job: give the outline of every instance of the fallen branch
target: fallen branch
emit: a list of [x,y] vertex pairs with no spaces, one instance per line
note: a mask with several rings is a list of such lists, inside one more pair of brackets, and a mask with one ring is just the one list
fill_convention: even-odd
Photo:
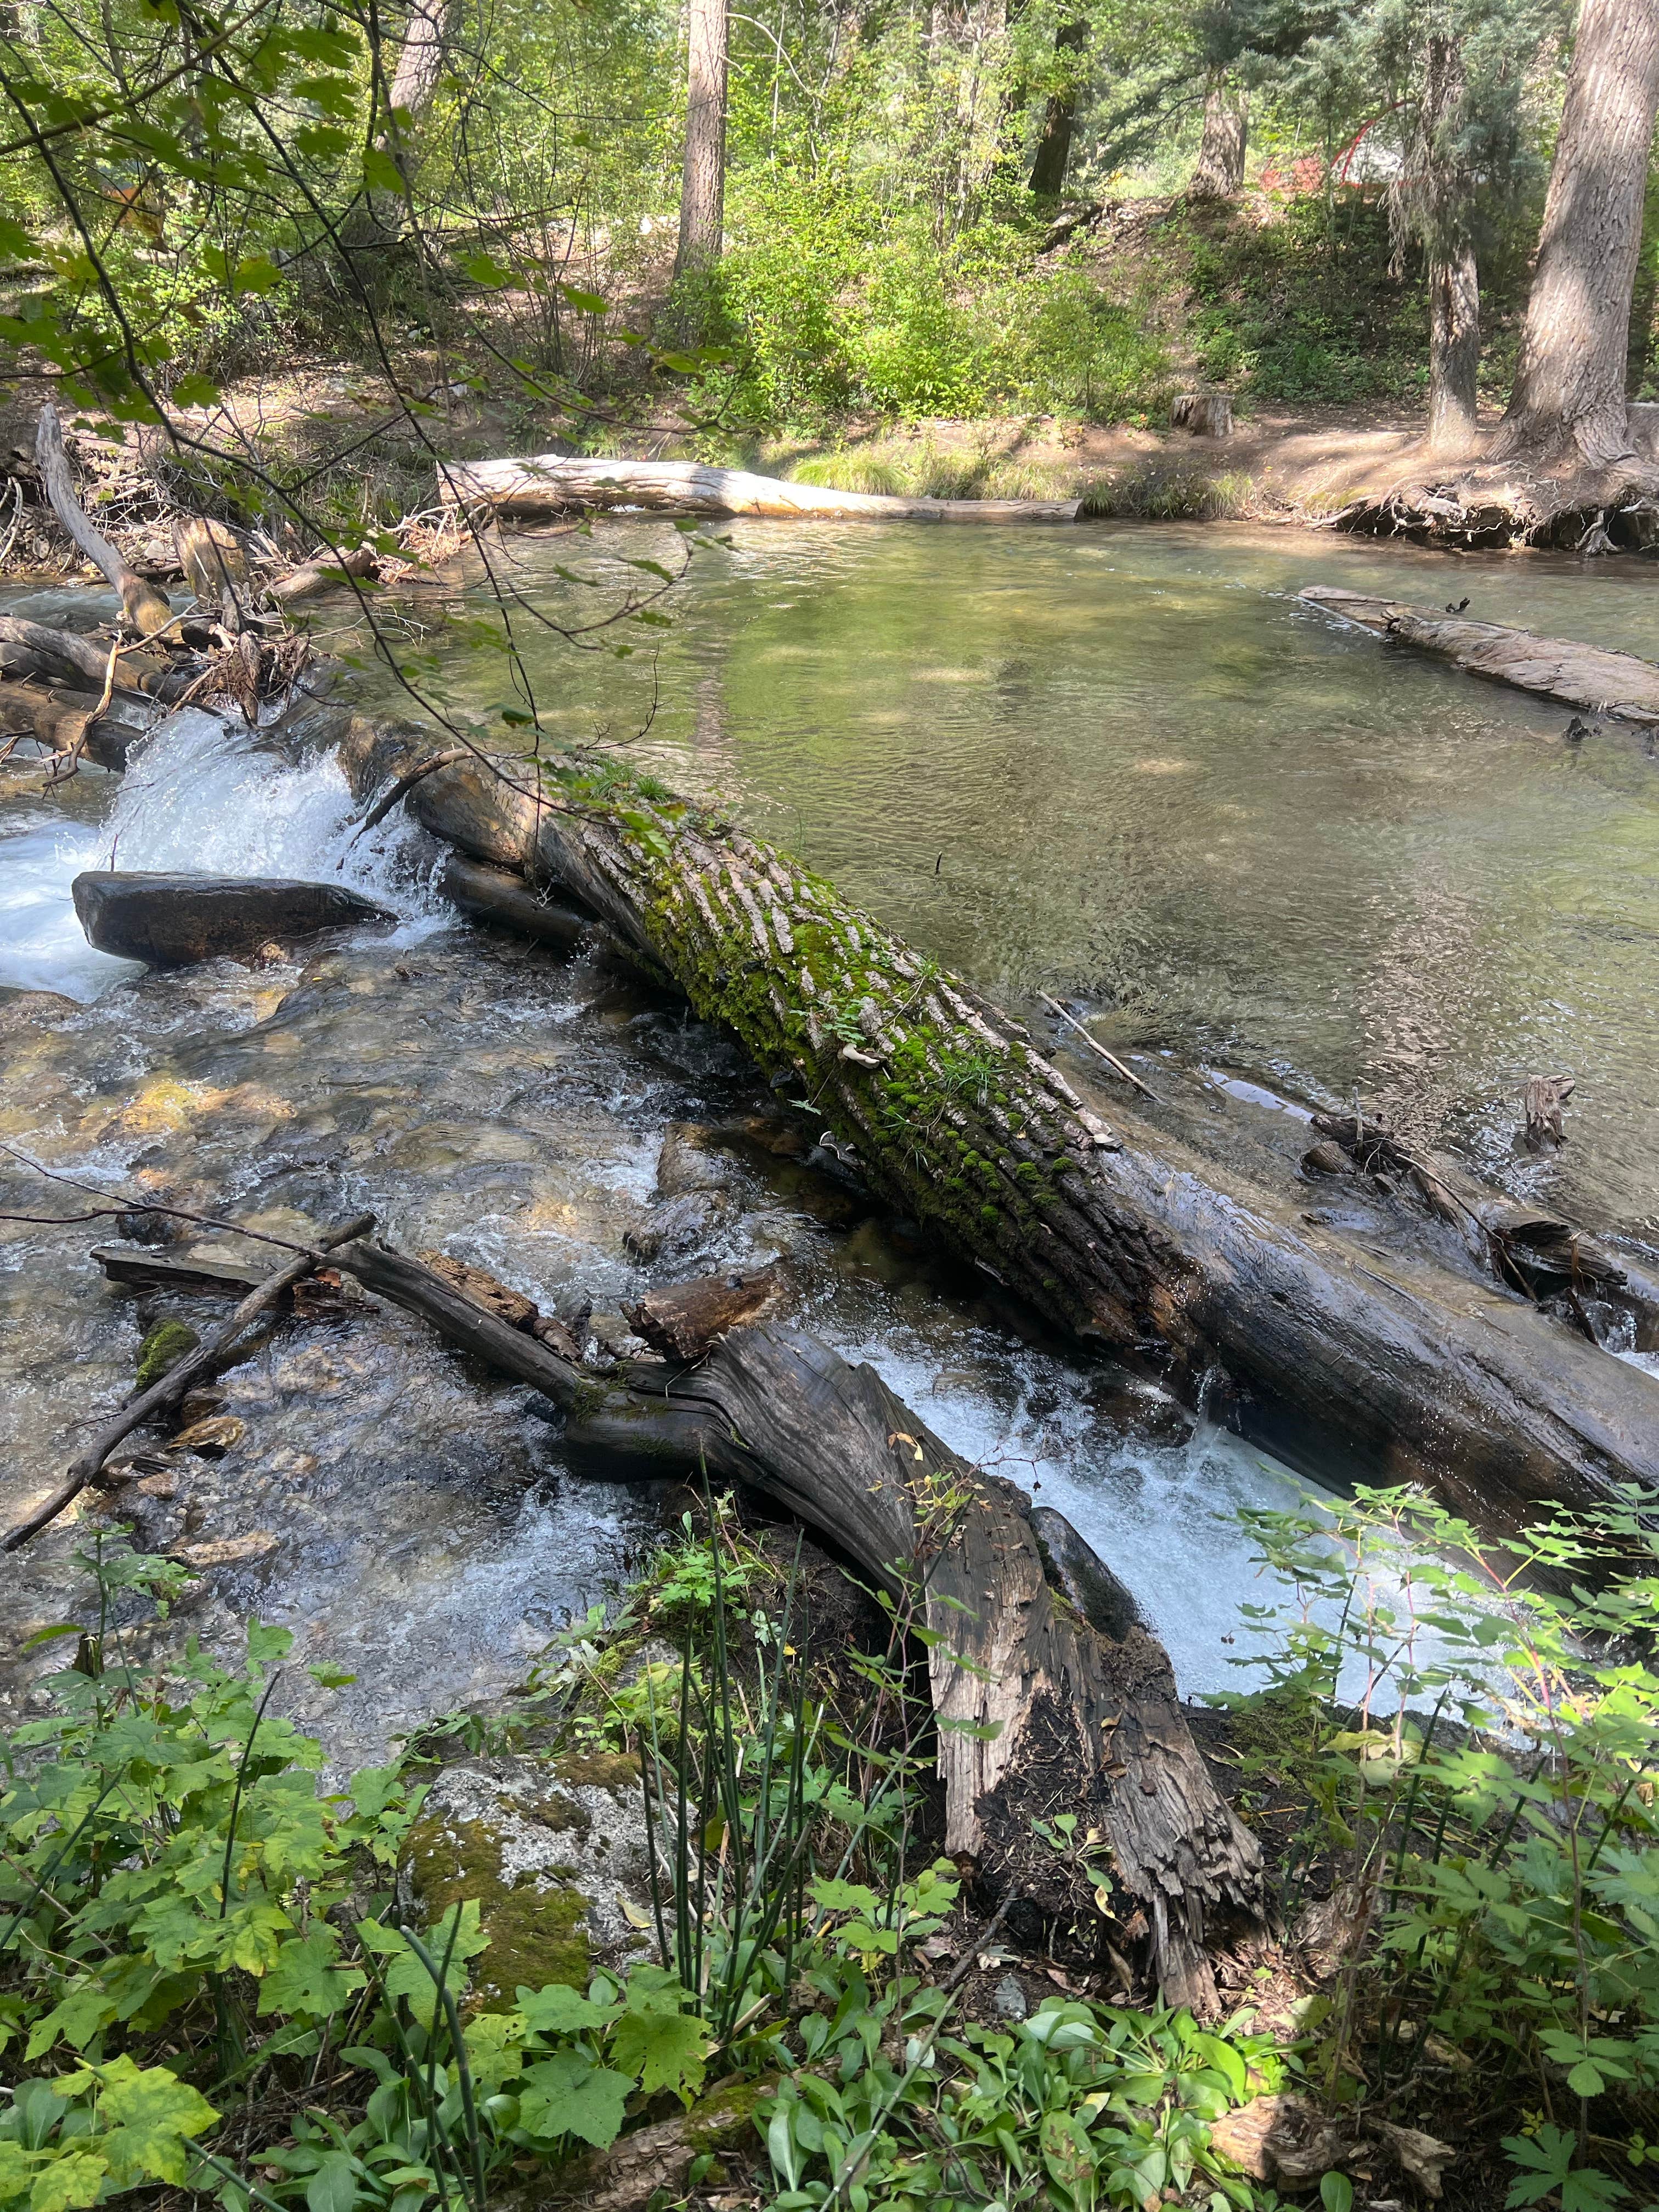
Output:
[[140,635],[149,635],[172,620],[172,608],[166,595],[132,569],[115,548],[95,531],[80,505],[70,471],[56,410],[49,400],[42,405],[37,433],[36,461],[55,514],[82,554],[102,573],[112,587],[120,594],[125,618]]
[[345,553],[319,557],[265,587],[265,596],[283,609],[354,579],[367,579],[376,574],[377,558],[372,549],[364,546]]
[[[559,884],[681,988],[700,1017],[726,1023],[767,1074],[798,1086],[881,1197],[1066,1332],[1146,1368],[1191,1396],[1216,1364],[1233,1378],[1233,1416],[1244,1433],[1316,1474],[1340,1466],[1358,1480],[1419,1480],[1496,1535],[1525,1524],[1542,1499],[1592,1504],[1627,1482],[1659,1486],[1659,1385],[1447,1254],[1415,1253],[1305,1218],[1300,1206],[1112,1106],[1110,1128],[1022,1028],[960,980],[921,962],[902,941],[796,863],[700,810],[572,778],[521,793],[470,760],[433,774],[410,793],[411,812],[466,853]],[[344,714],[338,757],[355,790],[377,791],[434,750],[428,733]]]
[[577,459],[549,453],[530,459],[444,464],[439,472],[441,496],[447,506],[483,507],[500,514],[528,518],[551,517],[578,507],[633,507],[690,515],[800,520],[1073,523],[1082,518],[1079,501],[946,500],[840,491],[694,463]]
[[368,1233],[374,1217],[364,1214],[323,1235],[316,1247],[297,1255],[242,1299],[225,1324],[109,1421],[70,1465],[65,1481],[36,1511],[0,1539],[0,1552],[13,1553],[53,1521],[96,1475],[114,1448],[132,1431],[180,1398],[192,1383],[215,1370],[251,1323],[323,1262],[323,1256],[336,1246]]
[[1123,1079],[1156,1103],[1156,1096],[1144,1081],[1095,1038],[1084,1024],[1048,994],[1040,991],[1037,997],[1044,1006],[1074,1030],[1091,1050]]

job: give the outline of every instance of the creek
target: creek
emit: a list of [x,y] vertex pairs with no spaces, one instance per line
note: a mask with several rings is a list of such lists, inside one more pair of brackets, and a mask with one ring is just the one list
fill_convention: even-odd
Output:
[[[603,633],[586,654],[520,617],[518,630],[547,743],[642,742],[676,785],[724,795],[740,815],[998,998],[1067,997],[1152,1080],[1171,1060],[1210,1066],[1219,1098],[1276,1124],[1275,1096],[1336,1103],[1359,1088],[1503,1184],[1642,1243],[1659,1226],[1651,1120],[1659,787],[1638,734],[1610,727],[1569,746],[1566,714],[1400,653],[1295,603],[1305,582],[1366,587],[1641,652],[1652,585],[1644,568],[1493,555],[1459,561],[1291,533],[1168,525],[1043,531],[732,525],[672,599],[672,629]],[[1136,1592],[1190,1692],[1225,1686],[1250,1554],[1231,1511],[1297,1495],[1283,1469],[1150,1389],[1022,1337],[972,1281],[813,1176],[750,1158],[730,1162],[728,1217],[694,1255],[640,1264],[623,1240],[647,1215],[665,1125],[755,1108],[755,1080],[720,1037],[609,972],[456,922],[430,892],[431,842],[394,823],[353,847],[345,783],[328,760],[293,760],[184,715],[118,780],[89,770],[50,795],[38,768],[0,775],[0,1137],[53,1168],[272,1230],[372,1207],[395,1241],[474,1261],[563,1313],[591,1301],[602,1324],[655,1280],[788,1254],[793,1316],[881,1372],[950,1441],[1065,1510]],[[404,1316],[387,1310],[279,1329],[222,1384],[246,1439],[138,1509],[139,1540],[249,1540],[185,1601],[190,1625],[213,1641],[251,1610],[299,1632],[298,1656],[356,1670],[344,1691],[290,1680],[289,1700],[349,1761],[445,1706],[498,1696],[562,1620],[621,1582],[681,1499],[574,1472],[525,1394],[465,1368]],[[58,1479],[85,1419],[130,1382],[142,1302],[107,1286],[88,1254],[109,1224],[0,1224],[0,1519]],[[118,865],[333,877],[369,891],[403,919],[276,964],[151,975],[89,951],[68,904],[73,873]],[[515,695],[484,630],[485,581],[469,574],[389,609],[422,687],[486,723]],[[674,559],[672,528],[636,520],[508,544],[515,586],[566,622],[605,603],[556,570],[625,580],[625,561]],[[5,1562],[9,1620],[30,1631],[64,1617],[83,1522]],[[1566,1150],[1541,1161],[1514,1151],[1520,1081],[1540,1068],[1577,1075]],[[0,1206],[64,1214],[95,1202],[9,1169]]]

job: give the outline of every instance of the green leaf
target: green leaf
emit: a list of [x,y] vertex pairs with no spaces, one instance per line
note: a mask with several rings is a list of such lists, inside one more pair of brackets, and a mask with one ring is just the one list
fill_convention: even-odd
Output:
[[1567,2086],[1577,2095],[1587,2098],[1599,2095],[1605,2086],[1604,2075],[1594,2062],[1587,2058],[1581,2060],[1571,2068],[1567,2075]]
[[296,1937],[281,1945],[275,1962],[261,1981],[258,2013],[305,2014],[320,2019],[339,2012],[367,1980],[361,1969],[337,1967],[338,1938],[331,1928],[319,1923],[304,1937]]
[[90,2151],[74,2151],[58,2158],[37,2175],[30,2192],[29,2212],[70,2212],[70,2208],[89,2207],[95,2203],[109,2173],[106,2158]]
[[221,396],[220,388],[210,377],[196,373],[190,373],[178,379],[172,387],[172,404],[180,408],[209,407],[217,404]]
[[118,2007],[101,1987],[92,1984],[72,1988],[32,2029],[26,2051],[26,2059],[32,2062],[62,2040],[77,2051],[83,2050],[96,2032],[116,2018]]
[[396,162],[389,153],[380,148],[371,147],[366,150],[363,158],[363,179],[365,188],[371,191],[388,192],[402,197],[408,196],[404,179]]
[[561,283],[557,288],[566,301],[580,312],[595,314],[608,313],[608,302],[599,295],[571,285]]
[[306,2198],[308,2212],[351,2212],[358,2198],[357,2162],[347,2153],[335,2149],[325,2154],[307,2186]]
[[632,2084],[626,2076],[611,2069],[594,2067],[577,2052],[559,2052],[526,2069],[520,2110],[520,2124],[533,2136],[546,2138],[574,2134],[598,2148],[607,2148],[619,2132]]
[[633,2075],[647,2096],[664,2088],[672,2089],[688,2102],[702,2085],[704,2069],[703,2050],[708,2031],[696,2014],[658,2009],[635,2010],[630,2008],[614,2026],[609,2050],[617,2065]]
[[115,2124],[100,2142],[115,2188],[132,2187],[140,2177],[183,2185],[186,2174],[185,2142],[212,2126],[220,2115],[197,2090],[164,2067],[141,2069],[125,2054],[95,2072],[100,2081],[100,2109],[105,2121]]
[[460,266],[471,282],[484,287],[499,289],[512,280],[512,272],[499,263],[487,251],[475,251],[461,256]]
[[555,1983],[536,1991],[520,1985],[514,1994],[528,2032],[544,2035],[563,2035],[598,2030],[617,2017],[618,2008],[599,2006],[567,1984]]
[[358,1679],[356,1674],[325,1662],[307,1668],[307,1672],[319,1686],[331,1690],[339,1689],[354,1684]]
[[1346,2176],[1335,2170],[1329,2170],[1321,2178],[1320,2196],[1324,2212],[1351,2212],[1353,2201],[1353,2190],[1352,2182]]

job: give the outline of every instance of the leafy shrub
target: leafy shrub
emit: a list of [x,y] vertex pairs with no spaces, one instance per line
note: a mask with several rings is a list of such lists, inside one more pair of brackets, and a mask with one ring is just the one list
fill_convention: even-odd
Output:
[[1314,1806],[1300,1860],[1334,1859],[1348,1936],[1320,2063],[1326,2089],[1342,2098],[1422,2096],[1424,2063],[1471,2063],[1487,2107],[1577,2113],[1573,2130],[1534,2123],[1504,2139],[1516,2173],[1507,2203],[1523,2207],[1555,2191],[1577,2212],[1607,2207],[1629,2192],[1607,2166],[1607,2150],[1640,2163],[1659,2088],[1659,1822],[1651,1773],[1659,1739],[1659,1675],[1646,1661],[1659,1628],[1659,1540],[1642,1497],[1581,1516],[1560,1509],[1499,1547],[1413,1492],[1360,1490],[1352,1504],[1299,1515],[1249,1514],[1267,1565],[1295,1593],[1285,1607],[1244,1608],[1269,1642],[1269,1689],[1239,1702],[1291,1741]]

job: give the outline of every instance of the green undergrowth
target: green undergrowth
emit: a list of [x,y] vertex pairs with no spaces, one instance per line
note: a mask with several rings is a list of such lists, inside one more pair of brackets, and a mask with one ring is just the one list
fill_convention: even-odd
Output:
[[[503,2190],[580,2179],[624,2133],[682,2114],[687,2146],[672,2185],[690,2204],[741,2185],[769,2212],[1033,2206],[1055,2212],[1149,2212],[1164,2202],[1269,2212],[1279,2200],[1217,2151],[1215,2124],[1251,2098],[1290,2086],[1343,2113],[1342,2137],[1365,2140],[1373,2116],[1471,2139],[1470,2158],[1507,2165],[1509,2207],[1642,2212],[1659,2118],[1659,1821],[1654,1799],[1659,1576],[1644,1498],[1582,1517],[1559,1512],[1500,1548],[1408,1492],[1246,1518],[1283,1599],[1243,1609],[1261,1643],[1255,1686],[1231,1699],[1231,1754],[1292,1800],[1279,1906],[1294,1931],[1316,1911],[1338,1939],[1274,2030],[1249,2005],[1219,2025],[1054,1992],[1012,2021],[938,1964],[984,1942],[957,1866],[939,1853],[921,1559],[954,1528],[963,1498],[938,1484],[917,1491],[918,1556],[863,1593],[792,1536],[745,1531],[728,1500],[705,1500],[625,1597],[562,1632],[500,1714],[453,1716],[340,1789],[322,1784],[323,1749],[279,1713],[287,1633],[252,1623],[241,1663],[152,1656],[187,1571],[106,1535],[83,1553],[91,1609],[37,1641],[74,1654],[44,1685],[49,1706],[6,1737],[0,1826],[0,2207],[64,2212],[145,2190],[216,2197],[227,2212],[481,2212]],[[444,1763],[477,1757],[638,1789],[655,1849],[633,1959],[562,1981],[530,1961],[502,1996],[478,1899],[419,1899],[398,1877]],[[1335,2166],[1320,2188],[1326,2212],[1350,2205],[1358,2178]],[[1089,1881],[1110,1897],[1110,1848],[1090,1832]]]

